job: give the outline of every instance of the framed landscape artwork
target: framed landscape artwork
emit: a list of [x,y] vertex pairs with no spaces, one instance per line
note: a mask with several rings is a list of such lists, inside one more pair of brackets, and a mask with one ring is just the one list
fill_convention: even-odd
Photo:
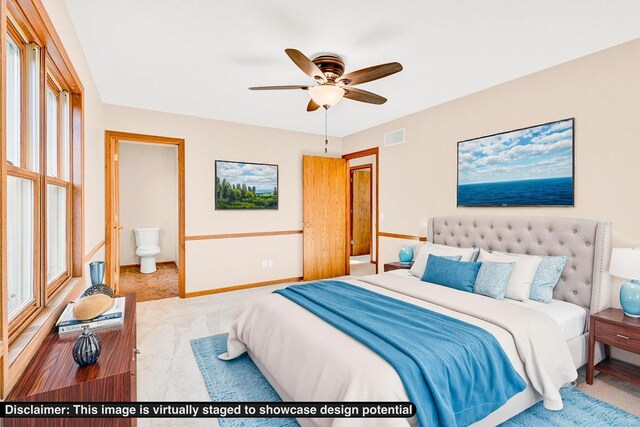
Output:
[[574,206],[574,119],[573,118],[458,142],[458,171],[457,206]]
[[278,209],[278,165],[242,162],[215,160],[215,210],[224,210]]

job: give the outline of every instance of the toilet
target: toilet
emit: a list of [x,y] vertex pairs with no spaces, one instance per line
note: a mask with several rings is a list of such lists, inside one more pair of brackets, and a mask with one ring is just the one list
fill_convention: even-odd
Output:
[[136,244],[136,255],[140,257],[140,272],[146,274],[156,272],[156,257],[161,251],[159,244],[159,239],[160,227],[149,227],[147,228],[134,228]]

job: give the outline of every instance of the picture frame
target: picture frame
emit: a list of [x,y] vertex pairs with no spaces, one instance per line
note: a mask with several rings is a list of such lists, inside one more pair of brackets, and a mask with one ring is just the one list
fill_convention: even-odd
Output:
[[215,160],[214,169],[214,204],[215,210],[279,210],[279,166],[275,164],[220,160]]
[[457,207],[575,207],[575,117],[555,121],[465,140],[457,142]]

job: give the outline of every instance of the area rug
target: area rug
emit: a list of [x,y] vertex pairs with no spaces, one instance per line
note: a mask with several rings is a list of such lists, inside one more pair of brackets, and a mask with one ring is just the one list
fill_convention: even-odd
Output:
[[[191,340],[191,346],[209,395],[212,401],[282,401],[278,395],[247,354],[230,361],[222,361],[216,357],[226,351],[227,333]],[[543,407],[541,402],[502,424],[509,427],[536,427],[540,426],[567,427],[587,426],[592,427],[618,426],[623,427],[640,426],[640,418],[626,412],[607,403],[591,397],[572,387],[565,387],[561,391],[564,402],[564,409],[560,411],[548,411]],[[219,422],[222,427],[293,427],[298,425],[294,419],[243,419],[219,418]]]

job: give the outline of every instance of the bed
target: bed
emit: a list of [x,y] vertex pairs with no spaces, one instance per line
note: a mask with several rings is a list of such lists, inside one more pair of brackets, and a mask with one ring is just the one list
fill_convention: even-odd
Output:
[[[569,260],[554,291],[552,304],[493,299],[423,282],[402,270],[344,281],[354,286],[418,306],[460,320],[489,332],[499,343],[514,369],[526,383],[526,388],[509,399],[505,404],[474,424],[478,426],[497,425],[542,400],[551,409],[561,409],[557,389],[575,377],[575,370],[586,363],[588,315],[611,305],[610,279],[607,273],[611,227],[608,223],[595,220],[551,217],[447,216],[431,218],[428,224],[428,241],[454,247],[472,247],[505,252],[543,256],[566,255]],[[240,316],[230,331],[227,353],[221,358],[234,358],[246,351],[284,401],[409,401],[403,382],[395,369],[380,356],[361,343],[280,294],[271,294],[261,299]],[[362,419],[298,419],[301,426],[362,426]],[[418,425],[415,417],[407,420],[389,419],[368,419],[366,424],[372,426]],[[563,368],[553,366],[552,354],[566,355]],[[599,347],[595,358],[601,359],[604,355]]]

